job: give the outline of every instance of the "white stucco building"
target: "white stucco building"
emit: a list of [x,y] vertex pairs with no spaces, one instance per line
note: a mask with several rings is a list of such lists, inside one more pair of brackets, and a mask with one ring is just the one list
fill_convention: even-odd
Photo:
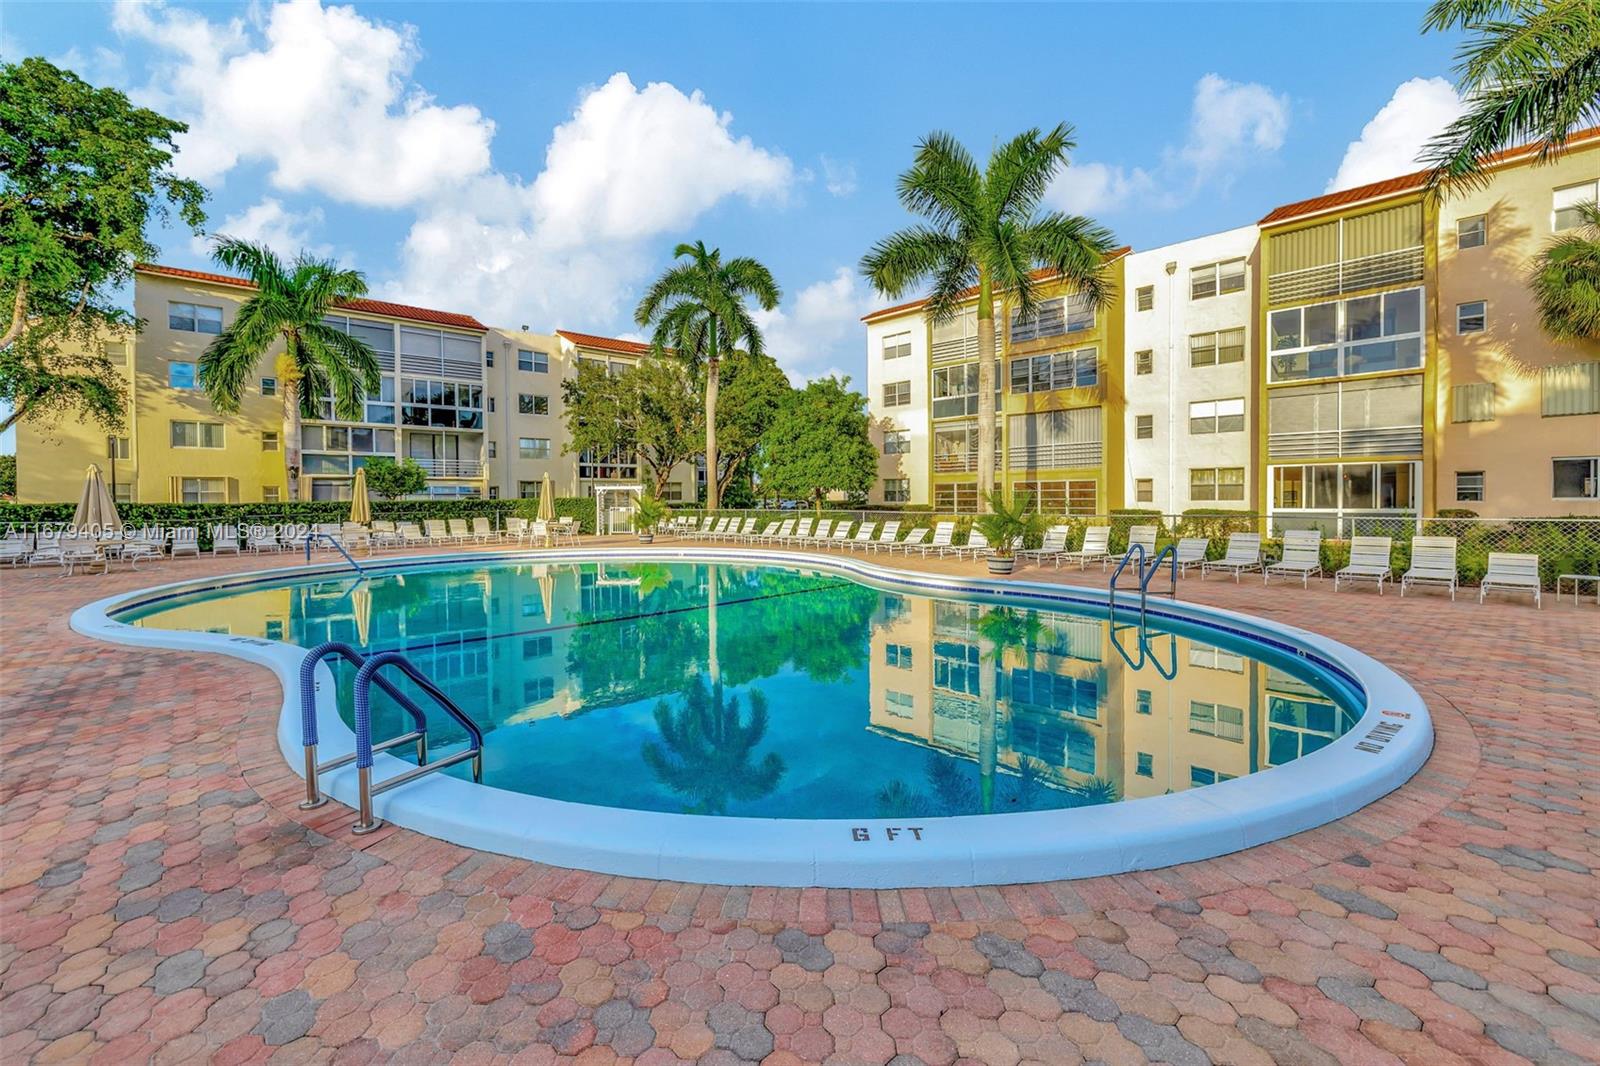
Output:
[[918,304],[897,313],[893,308],[867,316],[866,384],[873,442],[879,451],[879,473],[868,499],[875,503],[926,504],[930,502],[931,444],[930,436],[928,331]]

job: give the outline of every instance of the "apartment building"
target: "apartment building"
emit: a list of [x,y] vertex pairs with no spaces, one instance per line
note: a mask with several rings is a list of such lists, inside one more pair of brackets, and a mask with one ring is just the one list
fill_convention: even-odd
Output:
[[1249,226],[1130,254],[1126,262],[1126,364],[1124,378],[1129,427],[1125,435],[1124,497],[1129,505],[1176,513],[1190,508],[1245,507],[1255,498],[1256,375],[1250,353],[1255,333],[1257,227]]
[[1019,314],[1002,299],[996,302],[996,486],[977,485],[978,421],[978,351],[976,291],[969,293],[969,304],[946,322],[934,323],[920,300],[867,314],[869,399],[874,437],[880,449],[880,478],[870,497],[876,502],[926,504],[949,513],[977,512],[982,493],[998,487],[1008,494],[1028,493],[1047,511],[1090,515],[1123,504],[1123,272],[1127,249],[1121,249],[1107,264],[1114,296],[1110,307],[1097,309],[1065,283],[1041,274],[1037,307],[1028,317]]

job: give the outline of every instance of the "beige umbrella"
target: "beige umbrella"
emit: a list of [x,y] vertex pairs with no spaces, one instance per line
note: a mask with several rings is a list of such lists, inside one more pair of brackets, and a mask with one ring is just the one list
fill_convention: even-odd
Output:
[[370,588],[363,579],[351,593],[351,607],[360,646],[364,649],[369,644],[372,601]]
[[540,591],[545,617],[547,624],[553,624],[553,608],[556,589],[555,579],[548,566],[535,568],[537,575],[536,580]]
[[120,529],[122,522],[117,512],[114,501],[107,489],[98,466],[92,464],[87,468],[85,482],[72,524],[76,531],[82,533],[99,533]]
[[546,524],[546,545],[550,544],[553,533],[549,528],[549,524],[555,521],[554,488],[550,475],[546,471],[541,481],[537,519]]
[[367,485],[365,469],[360,467],[356,472],[352,490],[350,521],[360,525],[369,525],[372,520],[371,505]]

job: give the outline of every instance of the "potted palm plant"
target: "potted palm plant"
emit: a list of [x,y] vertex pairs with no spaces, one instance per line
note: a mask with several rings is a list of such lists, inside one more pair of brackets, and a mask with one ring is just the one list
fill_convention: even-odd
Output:
[[634,517],[634,527],[640,543],[652,543],[654,530],[665,520],[669,511],[667,505],[653,495],[645,494],[638,501]]
[[1012,573],[1015,566],[1015,554],[1028,537],[1042,535],[1045,527],[1044,516],[1030,510],[1031,498],[1026,494],[1015,496],[1008,504],[998,492],[987,495],[992,510],[975,518],[972,525],[985,536],[992,548],[986,559],[990,574],[1003,575]]

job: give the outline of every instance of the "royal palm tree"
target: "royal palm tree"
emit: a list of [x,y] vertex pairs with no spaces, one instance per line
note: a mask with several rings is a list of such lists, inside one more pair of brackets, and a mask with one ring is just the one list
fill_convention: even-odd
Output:
[[768,311],[776,308],[782,295],[769,269],[754,259],[742,256],[723,261],[720,249],[707,249],[702,241],[677,245],[673,253],[677,261],[653,283],[637,307],[634,320],[642,327],[653,327],[652,347],[658,357],[673,352],[704,372],[706,453],[707,508],[717,508],[719,492],[715,419],[719,378],[719,362],[722,355],[740,349],[757,358],[765,352],[762,336],[751,315],[747,300]]
[[1561,341],[1600,341],[1600,205],[1592,202],[1578,206],[1583,222],[1577,229],[1561,233],[1549,242],[1534,259],[1529,276],[1529,283],[1539,307],[1541,324],[1548,335]]
[[1468,109],[1430,142],[1422,158],[1431,167],[1430,184],[1453,182],[1482,183],[1484,158],[1496,151],[1517,144],[1535,144],[1542,159],[1558,153],[1571,133],[1600,121],[1600,6],[1593,0],[1435,0],[1425,16],[1424,31],[1460,30],[1469,35],[1457,54],[1458,87]]
[[861,261],[861,271],[878,290],[895,299],[923,281],[932,281],[925,311],[936,324],[954,317],[976,287],[979,367],[978,402],[978,483],[981,497],[994,487],[995,462],[994,299],[1002,297],[1023,316],[1034,312],[1039,267],[1077,288],[1096,308],[1107,305],[1112,285],[1102,267],[1114,241],[1109,231],[1086,217],[1038,210],[1049,185],[1074,145],[1070,127],[1062,123],[1046,133],[1031,128],[995,150],[982,171],[970,153],[948,133],[933,132],[919,144],[913,166],[899,177],[898,197],[907,210],[927,220],[879,241]]
[[199,360],[199,383],[218,412],[236,413],[247,384],[255,379],[261,358],[281,340],[284,350],[277,360],[276,373],[283,406],[283,449],[290,501],[299,499],[302,418],[317,416],[317,400],[331,394],[336,417],[359,421],[365,395],[379,392],[382,374],[375,353],[366,343],[325,323],[330,308],[367,294],[364,275],[302,253],[287,266],[270,248],[221,236],[213,252],[216,262],[251,281],[257,291],[240,306],[233,320],[206,349]]

